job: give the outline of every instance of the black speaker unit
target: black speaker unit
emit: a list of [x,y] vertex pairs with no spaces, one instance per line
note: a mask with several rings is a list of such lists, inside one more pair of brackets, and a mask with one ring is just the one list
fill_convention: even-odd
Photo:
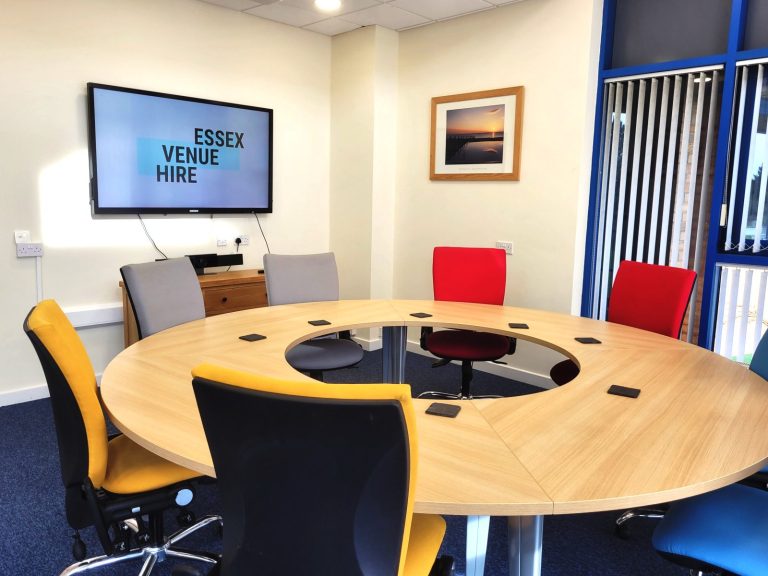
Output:
[[186,255],[190,260],[195,270],[198,275],[205,275],[204,268],[238,265],[243,265],[243,254],[232,254],[220,255],[213,253],[208,254],[202,254]]

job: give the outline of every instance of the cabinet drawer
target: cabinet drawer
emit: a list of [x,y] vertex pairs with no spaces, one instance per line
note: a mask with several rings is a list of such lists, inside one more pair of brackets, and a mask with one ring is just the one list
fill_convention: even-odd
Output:
[[252,284],[250,285],[236,286],[213,288],[207,288],[203,290],[203,295],[206,313],[207,316],[211,316],[231,312],[252,308],[266,306],[266,296],[263,284],[256,285]]

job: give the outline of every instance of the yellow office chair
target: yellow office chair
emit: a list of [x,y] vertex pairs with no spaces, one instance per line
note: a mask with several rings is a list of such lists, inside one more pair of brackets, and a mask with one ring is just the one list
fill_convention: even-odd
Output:
[[446,529],[442,516],[412,514],[417,462],[415,423],[409,385],[374,384],[331,384],[285,381],[204,364],[193,371],[193,386],[218,480],[227,526],[221,563],[210,575],[241,576],[256,574],[288,574],[292,576],[343,575],[425,576],[451,573],[453,561],[449,556],[435,560]]
[[[46,299],[30,310],[23,327],[38,355],[48,384],[57,434],[62,476],[65,487],[65,506],[68,523],[75,530],[73,552],[77,561],[62,572],[62,576],[76,574],[107,565],[144,557],[140,576],[148,576],[156,562],[162,562],[166,556],[200,561],[214,565],[219,555],[176,550],[174,546],[178,541],[202,527],[222,519],[217,516],[209,516],[163,540],[163,510],[183,507],[191,502],[194,492],[191,481],[197,473],[169,462],[142,448],[122,434],[108,440],[106,423],[97,390],[96,378],[86,351],[73,326],[55,301]],[[83,560],[86,550],[78,531],[89,526],[96,528],[105,555]]]

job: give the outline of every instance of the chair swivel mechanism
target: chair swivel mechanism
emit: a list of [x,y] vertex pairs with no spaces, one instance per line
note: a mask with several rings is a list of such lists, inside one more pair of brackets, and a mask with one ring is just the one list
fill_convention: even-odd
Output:
[[[506,253],[499,248],[435,247],[433,254],[433,282],[434,300],[439,301],[466,302],[503,306],[506,284]],[[474,362],[497,361],[516,350],[516,339],[498,334],[468,330],[448,330],[434,331],[432,327],[422,327],[420,346],[438,358],[432,367],[441,367],[455,360],[461,363],[461,387],[459,393],[448,393],[440,391],[424,391],[419,397],[431,397],[457,399],[473,398],[471,387]]]
[[[293,255],[268,254],[264,256],[264,265],[268,302],[270,306],[308,302],[334,301],[339,299],[339,279],[334,253],[321,254]],[[362,360],[364,353],[361,347],[351,339],[349,330],[300,343],[286,352],[286,360],[296,370],[307,373],[312,378],[322,381],[324,372],[353,366]]]
[[450,576],[453,562],[448,556],[435,560],[445,532],[445,522],[441,516],[412,514],[418,459],[414,409],[407,384],[324,384],[312,381],[286,381],[204,364],[194,369],[193,387],[217,477],[227,526],[221,562],[208,575],[213,576],[244,576],[254,574],[289,574],[293,576],[339,575]]
[[[56,430],[65,495],[66,520],[74,531],[73,555],[77,561],[62,572],[62,576],[68,576],[135,559],[143,559],[140,576],[149,575],[155,564],[169,558],[180,558],[215,565],[218,554],[185,550],[178,547],[179,542],[202,527],[222,521],[219,516],[207,516],[165,539],[163,528],[163,511],[180,508],[183,523],[191,524],[194,516],[185,509],[194,497],[193,480],[198,474],[161,458],[139,446],[122,434],[108,439],[106,422],[98,394],[95,375],[86,351],[71,323],[55,301],[46,299],[34,307],[24,321],[24,328],[41,362],[50,394]],[[84,559],[87,551],[78,531],[94,526],[105,555]]]

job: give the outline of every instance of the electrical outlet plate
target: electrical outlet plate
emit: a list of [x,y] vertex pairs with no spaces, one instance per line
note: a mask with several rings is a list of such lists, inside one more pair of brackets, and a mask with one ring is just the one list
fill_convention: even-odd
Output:
[[43,256],[43,247],[42,243],[18,243],[16,246],[16,253],[18,258],[39,257]]
[[228,243],[226,239],[220,239],[222,238],[218,239],[217,240],[217,244],[216,242],[217,247],[223,247],[227,246],[227,242]]
[[249,245],[249,236],[246,234],[242,234],[237,236],[238,239],[239,237],[241,241],[240,244],[241,246],[245,246]]
[[512,241],[496,241],[495,246],[496,248],[500,248],[505,250],[506,254],[511,255],[514,253],[514,245]]
[[31,241],[30,230],[15,230],[14,232],[15,244],[26,243],[30,243]]

